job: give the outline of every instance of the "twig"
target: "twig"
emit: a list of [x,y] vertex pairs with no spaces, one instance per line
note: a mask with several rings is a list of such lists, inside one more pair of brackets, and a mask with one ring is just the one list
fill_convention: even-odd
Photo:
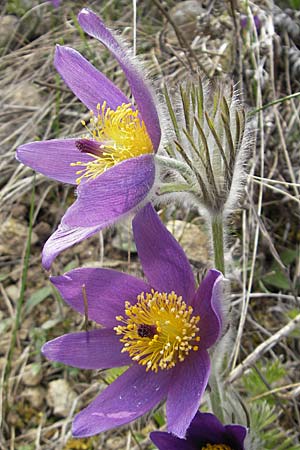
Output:
[[[248,283],[246,288],[246,274],[244,271],[243,288],[245,295],[245,299],[242,306],[240,322],[239,323],[237,335],[234,348],[232,354],[232,368],[235,367],[239,353],[245,322],[250,299],[250,296],[254,279],[256,259],[260,234],[260,230],[259,223],[256,223],[254,235],[253,250]],[[265,144],[265,139],[263,114],[261,109],[259,113],[260,139],[260,146],[259,150],[260,164],[260,177],[264,178],[264,166]],[[257,46],[253,55],[253,60],[257,76],[257,97],[256,101],[259,109],[262,107],[262,89],[260,81],[259,71],[260,57],[259,46]],[[264,189],[261,183],[259,187],[257,207],[256,216],[260,218],[262,211]],[[258,42],[258,36],[254,29],[256,41]],[[249,15],[253,14],[248,6],[248,11]],[[244,269],[246,265],[244,261]]]
[[27,280],[27,276],[29,265],[31,242],[32,230],[34,210],[35,186],[35,181],[33,180],[30,209],[29,218],[29,228],[25,251],[23,271],[22,274],[20,295],[17,303],[16,314],[13,331],[11,337],[10,345],[7,357],[7,362],[6,366],[4,370],[4,383],[6,383],[11,370],[11,366],[17,340],[17,333],[20,325],[22,308],[25,296],[25,292]]
[[300,96],[300,92],[297,92],[290,95],[283,97],[280,98],[270,102],[260,107],[253,110],[249,113],[250,116],[254,115],[258,112],[262,111],[268,108],[277,104],[284,103],[282,102],[288,101],[294,98],[296,98]]
[[[188,50],[188,51],[194,59],[199,67],[204,72],[207,77],[208,75],[206,70],[203,66],[199,60],[199,59],[192,48],[189,44],[185,37],[181,32],[171,17],[162,5],[159,0],[153,0],[153,1],[158,8],[166,18],[170,24],[173,28],[178,40],[180,45]],[[191,69],[194,73],[194,70],[189,59],[190,58],[187,58]]]
[[260,345],[233,370],[232,370],[227,379],[230,384],[241,376],[242,376],[246,369],[252,366],[264,353],[268,351],[282,339],[290,334],[299,326],[300,322],[300,313],[295,318],[282,328],[276,333]]
[[286,399],[287,397],[289,398],[291,393],[295,391],[299,391],[300,387],[300,383],[294,383],[290,384],[278,387],[266,392],[260,394],[250,398],[249,401],[254,401],[267,397],[272,394],[278,393],[284,390],[289,390],[287,389],[296,388],[292,390],[290,394],[289,393],[285,394],[282,394],[281,397]]
[[67,89],[63,87],[58,86],[55,84],[44,82],[38,80],[34,80],[33,83],[34,84],[38,85],[42,87],[46,87],[56,91],[59,91],[68,93],[71,92]]

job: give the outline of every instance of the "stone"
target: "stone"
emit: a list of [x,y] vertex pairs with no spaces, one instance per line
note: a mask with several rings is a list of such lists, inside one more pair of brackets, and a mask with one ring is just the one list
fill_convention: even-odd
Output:
[[129,243],[130,245],[130,252],[132,253],[136,253],[136,247],[134,241],[133,233],[131,227],[131,225],[129,226],[128,222],[121,222],[115,225],[115,227],[116,233],[112,240],[112,246],[117,249],[127,253],[128,251]]
[[107,450],[117,450],[121,449],[126,448],[126,438],[124,437],[119,436],[115,436],[106,440],[106,446]]
[[7,358],[5,357],[0,357],[0,372],[2,372],[3,371],[5,366],[6,366]]
[[15,284],[11,284],[13,285],[10,285],[5,289],[6,293],[11,300],[16,303],[19,297],[20,293],[20,291],[17,285]]
[[18,219],[23,219],[26,217],[27,211],[27,207],[23,204],[16,204],[11,207],[11,214],[13,218]]
[[73,405],[74,400],[76,399],[77,395],[66,380],[62,379],[63,380],[54,380],[49,383],[48,388],[46,400],[48,405],[53,408],[53,412],[55,416],[64,417],[68,416]]
[[[26,241],[28,237],[28,226],[12,217],[10,217],[1,224],[0,229],[0,254],[12,256],[17,258],[23,253],[24,247]],[[32,245],[36,244],[39,240],[37,235],[33,230],[31,238],[31,243]]]
[[22,376],[22,382],[27,386],[36,386],[41,382],[43,375],[41,368],[41,366],[36,364],[37,363],[32,363],[28,365],[27,365]]
[[[186,40],[191,43],[197,32],[199,28],[198,18],[205,11],[201,5],[198,0],[186,0],[188,1],[179,2],[173,7],[171,9],[169,13],[172,19],[175,24],[179,29],[184,36]],[[168,24],[168,38],[173,41],[177,40],[175,32],[172,26]]]
[[207,234],[198,226],[194,224],[179,220],[171,220],[166,225],[169,230],[179,242],[186,254],[189,260],[195,262],[199,262],[205,265],[209,258],[209,243]]
[[43,221],[39,223],[34,227],[34,232],[35,232],[39,239],[39,240],[43,242],[47,240],[51,234],[51,226],[47,223]]
[[46,390],[40,386],[36,387],[29,387],[25,388],[22,394],[22,395],[30,404],[33,408],[40,409],[43,405],[45,401],[46,394]]
[[0,48],[5,46],[9,41],[11,37],[15,32],[18,21],[17,17],[13,15],[2,15],[4,16],[0,16],[0,31],[1,29],[0,38]]

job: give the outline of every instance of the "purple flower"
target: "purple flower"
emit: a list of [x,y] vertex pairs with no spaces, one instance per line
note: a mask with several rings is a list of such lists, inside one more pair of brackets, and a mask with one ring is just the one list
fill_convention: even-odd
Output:
[[246,427],[239,425],[223,425],[213,414],[197,412],[196,416],[192,421],[190,426],[187,432],[186,439],[182,439],[165,432],[152,432],[150,436],[153,443],[157,446],[159,450],[241,450],[245,450],[244,442],[247,432]]
[[54,259],[60,252],[111,224],[132,210],[144,200],[153,186],[155,175],[154,155],[160,145],[161,133],[158,115],[152,94],[141,73],[128,53],[105,26],[99,17],[85,7],[78,15],[78,21],[85,32],[102,42],[116,59],[127,77],[136,106],[109,80],[75,50],[64,46],[57,46],[54,64],[61,76],[77,97],[89,108],[91,116],[89,125],[82,121],[87,130],[87,136],[81,139],[58,139],[30,143],[20,146],[17,151],[17,159],[37,171],[56,180],[77,185],[77,200],[67,211],[58,228],[46,243],[43,252],[43,266],[49,269]]
[[[241,28],[244,29],[248,28],[250,21],[250,17],[245,15],[241,15],[240,22]],[[259,17],[256,15],[254,15],[253,18],[255,27],[256,27],[257,32],[259,32],[261,26],[261,22]]]
[[147,281],[110,269],[76,269],[62,276],[54,277],[51,280],[69,305],[83,314],[87,302],[89,319],[101,324],[103,328],[61,336],[45,344],[42,351],[47,358],[80,368],[101,369],[123,366],[130,366],[121,376],[108,387],[85,409],[76,416],[73,425],[73,434],[78,437],[90,436],[134,420],[166,398],[168,430],[178,436],[183,437],[198,409],[202,395],[207,385],[210,369],[210,363],[207,349],[213,345],[220,335],[222,326],[220,306],[222,273],[211,269],[197,290],[191,267],[182,249],[162,223],[151,205],[147,204],[136,216],[133,222],[134,239]]
[[60,6],[61,0],[51,0],[51,2],[54,7],[54,8],[58,8]]

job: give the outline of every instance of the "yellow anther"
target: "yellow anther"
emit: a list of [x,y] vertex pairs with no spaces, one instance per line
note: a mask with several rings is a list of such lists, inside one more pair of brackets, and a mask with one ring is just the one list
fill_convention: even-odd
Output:
[[232,450],[232,448],[226,444],[206,444],[203,448],[202,446],[200,450]]
[[[160,369],[169,369],[175,366],[177,362],[183,362],[191,350],[196,351],[200,348],[193,343],[200,341],[198,323],[200,319],[199,316],[192,316],[193,308],[187,306],[180,296],[178,296],[173,292],[169,294],[165,293],[156,292],[152,289],[151,293],[141,294],[137,297],[137,303],[133,305],[125,301],[125,317],[121,319],[117,315],[117,320],[121,321],[125,325],[120,325],[114,328],[117,334],[123,336],[119,339],[124,345],[122,352],[127,351],[133,360],[146,367],[146,371],[151,370],[156,372]],[[188,314],[178,314],[179,311],[186,311]]]
[[75,162],[70,165],[81,165],[83,168],[83,174],[75,181],[79,184],[83,178],[94,179],[108,169],[125,160],[147,154],[153,153],[153,147],[152,142],[147,132],[145,124],[140,117],[139,111],[132,109],[132,104],[122,104],[115,110],[110,109],[104,101],[103,105],[97,104],[97,115],[90,111],[89,127],[83,119],[81,123],[86,129],[89,134],[83,138],[87,139],[90,138],[99,143],[99,155],[91,154],[87,152],[93,159],[88,162]]

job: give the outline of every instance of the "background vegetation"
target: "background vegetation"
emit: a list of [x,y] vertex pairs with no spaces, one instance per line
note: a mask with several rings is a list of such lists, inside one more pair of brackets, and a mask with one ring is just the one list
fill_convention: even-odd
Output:
[[[264,449],[299,449],[300,410],[299,315],[300,234],[299,229],[300,177],[299,169],[300,115],[300,4],[299,0],[280,1],[262,0],[200,1],[142,0],[137,3],[137,54],[141,56],[157,90],[167,83],[170,92],[176,92],[178,83],[200,70],[208,78],[229,76],[235,81],[257,122],[257,141],[249,160],[249,175],[244,196],[230,222],[228,252],[232,290],[230,296],[238,332],[234,341],[228,379],[232,381],[240,395],[240,402],[247,410],[252,432],[261,434]],[[0,450],[151,449],[148,432],[164,426],[163,406],[131,425],[88,439],[72,440],[70,429],[72,417],[119,374],[116,370],[102,372],[78,370],[46,361],[40,354],[41,345],[47,340],[83,327],[83,320],[66,306],[48,281],[48,274],[42,269],[40,255],[43,244],[56,227],[64,211],[74,200],[74,189],[49,180],[16,162],[14,156],[17,145],[34,140],[79,135],[82,131],[81,119],[88,113],[64,84],[53,67],[53,54],[56,43],[69,45],[80,51],[127,93],[128,87],[121,70],[103,47],[82,33],[75,16],[82,6],[88,5],[132,44],[134,17],[131,0],[86,1],[63,1],[57,10],[50,3],[31,0],[10,0],[1,2],[0,31],[1,109],[0,138],[0,206],[1,214],[0,237],[0,331],[1,335],[0,358],[1,381],[0,386]],[[53,265],[53,274],[61,273],[78,266],[104,266],[140,274],[140,267],[130,241],[129,224],[125,223],[64,252]],[[210,264],[206,230],[193,211],[171,207],[163,210],[163,218],[185,248],[197,275],[203,273]]]

